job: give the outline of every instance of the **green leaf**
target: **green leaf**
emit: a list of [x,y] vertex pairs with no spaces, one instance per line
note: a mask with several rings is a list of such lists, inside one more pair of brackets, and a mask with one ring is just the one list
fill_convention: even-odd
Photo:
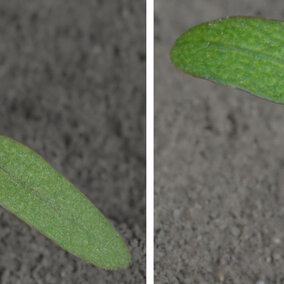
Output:
[[171,59],[174,64],[185,72],[202,78],[207,79],[244,90],[261,97],[279,103],[284,103],[284,22],[259,18],[241,17],[231,17],[210,22],[199,25],[192,28],[187,31],[178,38],[171,51]]
[[27,147],[7,137],[0,136],[0,204],[5,208],[48,237],[65,249],[75,255],[95,265],[108,269],[117,269],[124,268],[130,261],[130,254],[124,242],[109,222],[102,214],[89,200],[68,181],[48,164],[44,159]]

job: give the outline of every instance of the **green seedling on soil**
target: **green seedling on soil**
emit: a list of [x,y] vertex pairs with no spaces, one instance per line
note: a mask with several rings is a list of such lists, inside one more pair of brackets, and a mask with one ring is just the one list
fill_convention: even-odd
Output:
[[241,89],[263,98],[279,103],[284,103],[284,22],[259,18],[241,17],[231,17],[213,21],[196,26],[188,30],[177,39],[171,51],[171,59],[174,64],[183,71],[192,75]]
[[0,136],[0,204],[5,208],[36,229],[65,249],[75,255],[97,266],[108,269],[120,269],[126,267],[130,260],[130,254],[123,240],[115,230],[108,220],[102,214],[75,186],[68,181],[47,163],[44,159],[27,147],[7,137]]

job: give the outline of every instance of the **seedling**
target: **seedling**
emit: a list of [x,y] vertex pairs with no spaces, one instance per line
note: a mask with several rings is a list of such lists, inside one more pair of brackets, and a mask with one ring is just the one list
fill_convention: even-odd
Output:
[[123,240],[115,230],[108,220],[102,214],[75,186],[68,181],[47,163],[44,159],[27,147],[7,137],[0,136],[0,204],[5,208],[36,229],[51,239],[63,248],[75,255],[97,266],[108,269],[120,269],[125,267],[130,261],[130,254]]
[[279,103],[284,103],[284,22],[259,18],[245,17],[229,17],[222,19],[213,21],[196,26],[188,30],[177,39],[171,51],[171,60],[176,66],[185,72],[198,77],[241,89],[263,98]]

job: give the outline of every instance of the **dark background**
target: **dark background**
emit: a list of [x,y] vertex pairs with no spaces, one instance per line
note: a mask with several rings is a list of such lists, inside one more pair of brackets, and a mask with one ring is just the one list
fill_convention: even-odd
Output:
[[284,2],[279,0],[225,0],[155,0],[155,7],[155,135],[155,183],[155,275],[157,284],[177,283],[204,284],[221,283],[232,284],[284,284],[284,175],[283,171],[284,159],[284,106],[272,103],[240,91],[186,75],[171,64],[169,57],[169,52],[177,37],[194,25],[227,16],[256,16],[284,20]]
[[0,134],[13,138],[27,145],[40,154],[61,173],[75,184],[103,213],[114,225],[124,238],[130,249],[132,256],[132,263],[126,270],[116,271],[107,271],[95,267],[71,255],[5,210],[0,206],[0,284],[67,283],[145,283],[145,1],[133,1],[129,0],[111,1],[34,0],[24,1],[0,1]]

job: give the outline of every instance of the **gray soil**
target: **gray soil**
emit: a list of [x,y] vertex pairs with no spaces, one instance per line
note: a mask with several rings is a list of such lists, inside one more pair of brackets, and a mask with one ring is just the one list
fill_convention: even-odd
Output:
[[203,22],[227,16],[247,15],[284,20],[284,2],[267,0],[255,1],[244,0],[238,1],[202,0],[198,1],[178,0],[156,0],[155,37],[155,163],[155,273],[156,283],[192,283],[277,284],[284,283],[284,177],[283,173],[284,157],[284,106],[268,102],[241,91],[189,76],[176,69],[169,60],[169,52],[176,38],[188,28]]
[[132,254],[132,262],[127,269],[119,271],[106,271],[85,262],[70,254],[7,211],[0,207],[0,284],[26,284],[135,283],[145,283],[145,0],[134,1],[129,0],[115,1],[36,0],[24,1],[0,1],[0,134],[13,138],[27,145],[39,153],[61,173],[75,184],[103,213],[114,225],[124,238]]

